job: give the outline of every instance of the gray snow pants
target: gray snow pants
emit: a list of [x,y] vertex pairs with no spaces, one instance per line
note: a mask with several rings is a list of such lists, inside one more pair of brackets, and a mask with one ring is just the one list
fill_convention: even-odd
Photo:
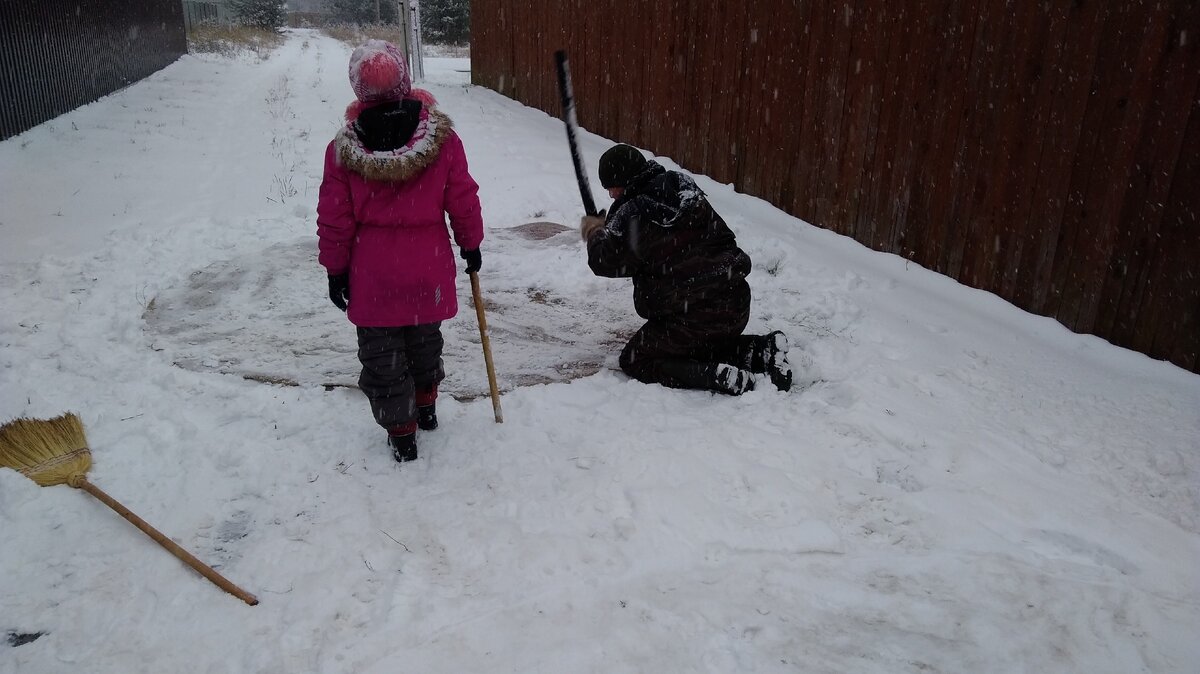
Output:
[[445,376],[441,356],[444,343],[439,322],[411,326],[358,328],[359,359],[362,364],[359,386],[369,400],[376,423],[386,429],[413,423],[416,417],[416,391],[437,385]]

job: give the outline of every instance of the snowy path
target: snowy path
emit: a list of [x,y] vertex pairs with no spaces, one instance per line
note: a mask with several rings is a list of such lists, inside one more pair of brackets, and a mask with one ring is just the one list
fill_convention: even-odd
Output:
[[[0,644],[0,672],[671,672],[1190,672],[1200,661],[1200,377],[1065,329],[891,256],[872,252],[701,177],[699,181],[755,261],[753,330],[784,329],[811,362],[803,391],[758,391],[736,399],[637,384],[615,371],[615,338],[634,327],[628,284],[591,277],[574,233],[530,240],[513,227],[538,220],[574,224],[581,209],[559,120],[467,84],[463,61],[430,60],[428,86],[455,121],[481,189],[488,229],[481,279],[491,307],[506,423],[495,425],[489,402],[442,399],[442,430],[421,435],[422,461],[402,469],[392,462],[358,392],[318,385],[353,373],[353,330],[325,298],[323,273],[312,261],[313,215],[323,149],[351,95],[344,73],[349,49],[318,34],[299,32],[265,62],[188,57],[129,89],[0,144],[0,418],[81,412],[95,453],[92,480],[263,600],[252,609],[221,593],[100,506],[68,488],[41,489],[11,471],[0,471],[0,633],[43,635],[20,646]],[[468,398],[485,381],[465,279],[459,279],[463,311],[447,328],[451,383]],[[241,376],[262,364],[301,385],[271,386]],[[584,133],[583,154],[593,163],[610,142]]]

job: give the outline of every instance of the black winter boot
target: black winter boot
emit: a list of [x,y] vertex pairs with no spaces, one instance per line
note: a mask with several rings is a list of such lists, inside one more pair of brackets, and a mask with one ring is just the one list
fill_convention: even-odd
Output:
[[417,425],[421,430],[430,431],[438,428],[438,420],[436,414],[436,404],[430,404],[417,407]]
[[397,462],[401,463],[416,460],[418,456],[416,441],[415,424],[411,422],[407,424],[389,429],[388,442],[392,449],[393,456]]
[[416,444],[416,438],[415,433],[405,435],[389,436],[388,441],[392,449],[393,456],[397,462],[401,463],[416,460],[418,457],[418,452]]
[[740,369],[734,366],[726,364],[718,364],[713,366],[712,375],[713,383],[712,390],[730,395],[740,395],[755,388],[755,379],[753,374],[747,370]]
[[787,359],[789,347],[786,335],[780,331],[774,331],[764,337],[764,347],[762,356],[766,371],[775,387],[781,391],[789,391],[792,385],[792,373],[791,366]]
[[418,386],[416,392],[417,424],[420,429],[428,431],[438,429],[438,422],[436,414],[436,400],[438,393],[438,384],[434,383]]

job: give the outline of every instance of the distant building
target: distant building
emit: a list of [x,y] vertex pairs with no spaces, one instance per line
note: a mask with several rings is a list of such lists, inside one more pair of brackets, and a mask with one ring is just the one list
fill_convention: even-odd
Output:
[[319,14],[329,14],[326,5],[325,0],[288,0],[287,5],[289,13],[293,12]]
[[313,25],[323,25],[330,20],[331,13],[326,4],[326,0],[287,0],[287,11],[290,25],[296,26]]
[[190,31],[195,24],[205,21],[228,22],[233,21],[234,15],[225,0],[182,0],[183,12],[186,30]]

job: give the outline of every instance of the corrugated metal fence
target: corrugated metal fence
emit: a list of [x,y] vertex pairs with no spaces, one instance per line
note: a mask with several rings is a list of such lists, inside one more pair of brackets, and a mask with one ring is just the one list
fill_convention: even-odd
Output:
[[187,51],[180,0],[0,0],[0,139],[5,139],[121,88],[168,65]]
[[472,0],[472,81],[558,116],[560,111],[552,65],[553,49],[568,48],[582,127],[671,157],[689,169],[757,195],[804,219],[998,295],[1025,309],[1200,372],[1200,1],[1143,2],[968,0],[762,0],[757,2],[682,0],[635,3],[612,0]]

